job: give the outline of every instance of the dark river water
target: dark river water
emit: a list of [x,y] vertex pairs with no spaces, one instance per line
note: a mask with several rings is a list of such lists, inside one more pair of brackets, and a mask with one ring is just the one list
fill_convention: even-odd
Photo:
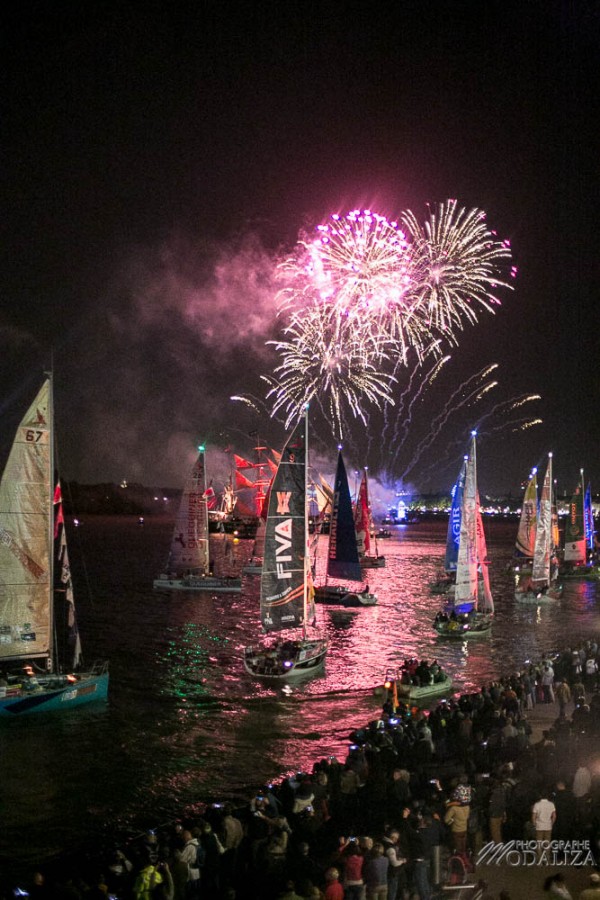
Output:
[[[172,530],[170,522],[148,519],[142,528],[133,518],[90,518],[71,531],[71,558],[79,592],[78,613],[86,660],[109,658],[111,679],[108,703],[62,714],[2,723],[0,797],[3,825],[0,834],[1,871],[20,875],[36,863],[114,832],[136,831],[171,819],[203,800],[248,797],[248,790],[332,754],[345,758],[349,732],[372,719],[381,702],[374,694],[387,670],[407,656],[436,657],[453,676],[457,691],[473,688],[551,650],[600,631],[594,584],[569,584],[557,604],[539,607],[516,604],[506,568],[512,554],[517,522],[486,522],[496,616],[491,637],[462,643],[442,641],[430,627],[439,602],[427,590],[442,565],[446,525],[442,520],[395,528],[392,539],[380,542],[388,567],[369,572],[369,585],[380,597],[376,607],[352,611],[319,606],[320,623],[331,641],[325,676],[287,693],[261,687],[242,671],[242,649],[258,637],[258,578],[247,578],[241,595],[165,594],[153,592],[152,580],[164,567]],[[234,566],[250,557],[252,543],[219,536],[214,542],[212,556]]]

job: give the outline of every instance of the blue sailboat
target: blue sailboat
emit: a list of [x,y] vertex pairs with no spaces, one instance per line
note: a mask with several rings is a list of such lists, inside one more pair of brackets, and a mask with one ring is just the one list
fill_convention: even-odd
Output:
[[600,580],[600,568],[595,559],[595,529],[590,485],[585,489],[584,473],[582,468],[580,472],[580,483],[577,487],[570,502],[565,531],[563,562],[560,571],[560,579]]
[[486,542],[483,525],[477,479],[476,448],[476,432],[472,432],[471,448],[466,469],[458,555],[456,567],[456,582],[449,596],[448,605],[435,616],[434,629],[441,637],[464,638],[489,634],[493,622],[494,606],[489,577]]
[[451,495],[452,501],[449,516],[444,563],[444,575],[430,585],[431,593],[436,594],[445,594],[453,588],[455,582],[460,539],[463,499],[468,456],[464,456],[461,468],[456,482],[452,489]]

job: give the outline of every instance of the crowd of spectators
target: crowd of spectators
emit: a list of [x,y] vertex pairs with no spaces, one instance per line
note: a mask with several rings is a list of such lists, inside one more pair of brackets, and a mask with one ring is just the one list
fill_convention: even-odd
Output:
[[[593,871],[600,858],[600,773],[593,764],[600,737],[600,700],[597,642],[592,641],[545,658],[474,692],[439,701],[431,710],[414,708],[398,702],[392,689],[386,692],[380,717],[353,731],[345,760],[322,759],[308,772],[296,772],[276,784],[266,785],[243,804],[208,803],[203,811],[134,838],[116,839],[112,846],[77,854],[33,875],[30,884],[17,889],[38,900],[284,900],[431,900],[447,880],[467,878],[478,853],[491,841],[589,841],[593,858],[590,886],[583,900],[600,896],[600,876]],[[553,704],[556,711],[554,725],[535,742],[528,715],[537,704]],[[544,887],[549,896],[570,898],[565,878],[551,878]],[[476,900],[501,896],[492,884],[479,883],[470,894]]]

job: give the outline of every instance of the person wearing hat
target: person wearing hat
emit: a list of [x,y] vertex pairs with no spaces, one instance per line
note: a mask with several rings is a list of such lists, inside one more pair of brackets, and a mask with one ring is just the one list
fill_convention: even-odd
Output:
[[444,818],[444,823],[450,827],[452,848],[456,852],[461,853],[465,853],[467,848],[467,833],[468,821],[470,813],[470,803],[454,798],[446,802],[446,810]]
[[155,890],[163,881],[163,877],[156,864],[147,858],[143,866],[138,873],[133,888],[133,895],[136,900],[151,900],[153,894]]
[[582,891],[579,895],[579,900],[600,900],[600,874],[595,872],[590,875],[590,886]]

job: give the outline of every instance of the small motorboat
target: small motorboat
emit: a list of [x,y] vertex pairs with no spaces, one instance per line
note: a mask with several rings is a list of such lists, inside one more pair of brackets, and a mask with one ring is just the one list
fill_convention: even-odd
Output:
[[397,670],[387,670],[384,687],[391,693],[393,699],[414,701],[425,700],[449,692],[452,687],[452,679],[435,662],[428,670],[426,674],[420,673],[415,661],[415,668],[405,665]]

